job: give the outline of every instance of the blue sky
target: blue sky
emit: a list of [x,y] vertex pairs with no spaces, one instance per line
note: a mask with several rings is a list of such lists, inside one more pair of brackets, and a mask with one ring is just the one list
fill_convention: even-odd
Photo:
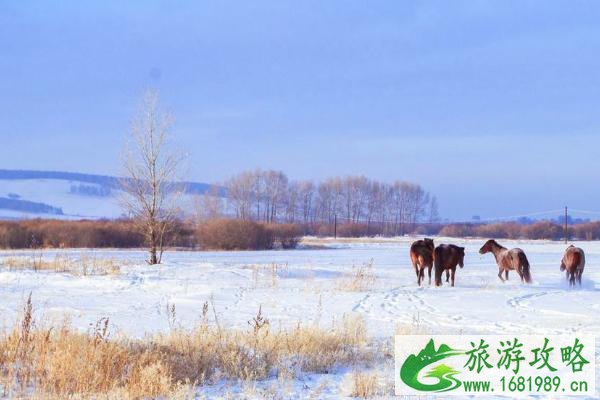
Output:
[[295,179],[320,178],[331,175],[361,174],[388,181],[399,179],[418,182],[438,196],[442,215],[449,218],[496,217],[559,208],[567,203],[574,208],[597,210],[600,191],[598,164],[600,157],[600,3],[588,1],[275,1],[62,2],[0,1],[0,167],[63,170],[113,174],[118,172],[118,155],[141,93],[148,87],[156,88],[177,119],[174,129],[179,144],[190,152],[189,180],[218,181],[244,169],[256,167],[282,169]]

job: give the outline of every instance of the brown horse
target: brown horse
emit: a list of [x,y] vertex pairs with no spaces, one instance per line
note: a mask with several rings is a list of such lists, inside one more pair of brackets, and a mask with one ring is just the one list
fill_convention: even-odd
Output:
[[453,245],[442,244],[436,247],[434,251],[435,281],[436,286],[442,286],[442,274],[445,269],[446,273],[446,282],[448,282],[451,272],[451,286],[454,286],[456,266],[458,265],[463,269],[464,263],[465,248]]
[[585,265],[585,256],[584,251],[580,248],[570,245],[565,251],[564,255],[561,261],[560,270],[562,271],[566,271],[566,277],[568,281],[569,279],[570,286],[575,286],[576,280],[581,287],[581,279]]
[[[530,271],[530,266],[526,256],[522,249],[516,248],[509,250],[498,244],[495,240],[490,239],[482,246],[479,252],[481,254],[492,252],[496,260],[499,270],[498,276],[503,282],[508,279],[508,274],[510,270],[515,270],[519,275],[522,281],[528,283],[532,282]],[[505,273],[505,278],[501,277],[503,272]]]
[[410,251],[410,256],[415,274],[416,272],[417,282],[419,286],[424,279],[424,272],[425,268],[428,268],[429,284],[431,284],[431,272],[433,265],[433,258],[434,244],[433,239],[425,238],[422,240],[415,241],[411,246]]

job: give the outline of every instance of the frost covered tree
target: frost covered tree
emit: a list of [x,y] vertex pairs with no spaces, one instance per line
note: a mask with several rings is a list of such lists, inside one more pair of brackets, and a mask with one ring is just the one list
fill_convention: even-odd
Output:
[[168,235],[174,228],[179,212],[179,201],[184,189],[182,184],[176,183],[184,156],[183,152],[172,149],[170,141],[173,118],[171,114],[160,109],[158,92],[149,90],[144,94],[139,111],[133,120],[130,133],[126,141],[122,157],[123,177],[121,181],[123,192],[122,202],[126,213],[135,223],[137,228],[144,237],[149,250],[148,264],[160,264]]
[[439,223],[440,219],[437,198],[438,197],[434,196],[430,198],[429,207],[429,211],[428,222],[431,223]]

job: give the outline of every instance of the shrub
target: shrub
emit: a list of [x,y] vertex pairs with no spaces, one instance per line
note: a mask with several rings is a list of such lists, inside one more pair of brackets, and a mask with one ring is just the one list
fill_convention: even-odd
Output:
[[214,219],[201,224],[198,229],[198,240],[203,249],[218,250],[249,250],[272,249],[274,246],[274,240],[272,231],[262,224],[252,221],[248,221],[236,219]]
[[318,224],[315,228],[315,234],[320,237],[334,236],[334,226],[331,224]]
[[520,237],[523,226],[516,223],[498,223],[481,225],[474,227],[474,232],[475,236],[505,239],[515,239]]
[[584,240],[596,240],[600,239],[600,221],[595,221],[597,222],[592,222],[576,225],[570,228],[570,232],[569,237],[573,236],[579,239]]
[[338,236],[343,237],[354,237],[369,236],[369,225],[362,223],[349,222],[338,226],[337,231]]
[[291,224],[271,224],[267,227],[272,233],[275,243],[280,247],[284,249],[292,249],[296,248],[301,238],[303,232],[301,227],[295,224]]
[[[37,247],[60,248],[136,248],[144,246],[144,237],[140,234],[132,220],[91,220],[69,221],[42,219],[19,221],[0,221],[0,248],[28,248]],[[174,246],[189,247],[194,245],[193,231],[187,224],[179,222],[167,239],[168,244]]]
[[440,231],[440,236],[459,237],[475,236],[474,226],[467,224],[453,224],[451,225],[447,225],[443,227]]
[[529,239],[546,239],[555,240],[560,239],[563,235],[563,231],[562,227],[555,223],[547,221],[541,221],[528,226],[524,227],[524,235]]

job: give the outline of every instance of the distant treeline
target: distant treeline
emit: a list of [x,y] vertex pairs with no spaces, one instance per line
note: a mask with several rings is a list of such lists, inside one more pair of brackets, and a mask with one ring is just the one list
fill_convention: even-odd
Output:
[[63,211],[61,208],[52,206],[44,203],[30,201],[19,199],[19,196],[14,194],[9,194],[9,197],[0,197],[0,208],[5,209],[12,210],[20,212],[26,212],[39,214],[42,213],[49,214],[62,215]]
[[[281,223],[269,223],[245,220],[220,218],[202,222],[179,221],[168,235],[167,241],[170,247],[211,250],[226,250],[294,248],[302,235],[333,236],[335,227],[329,224],[312,225]],[[0,248],[8,249],[29,248],[136,248],[145,247],[144,238],[131,220],[66,221],[43,219],[18,221],[0,221]],[[408,233],[415,235],[436,235],[458,237],[473,237],[507,239],[540,239],[559,240],[564,237],[563,227],[554,222],[543,221],[532,224],[524,225],[516,223],[477,224],[415,224]],[[600,222],[590,222],[569,227],[569,238],[583,240],[600,240]],[[355,237],[380,235],[374,227],[358,223],[347,223],[337,226],[337,237]]]
[[72,185],[70,188],[70,193],[75,194],[87,196],[100,197],[105,197],[110,196],[111,192],[111,188],[107,186],[100,186],[80,184],[78,185]]
[[[442,226],[437,233],[442,236],[461,237],[475,237],[509,239],[538,239],[559,240],[565,237],[564,226],[552,221],[540,221],[530,224],[521,224],[513,222],[482,224],[451,224]],[[589,240],[600,240],[600,221],[596,221],[577,224],[568,226],[568,235],[569,239]]]
[[411,232],[419,222],[433,223],[439,220],[437,199],[418,184],[401,181],[389,183],[379,181],[360,176],[331,177],[319,182],[308,180],[292,180],[284,173],[280,171],[258,169],[253,171],[245,171],[231,178],[223,185],[227,198],[221,198],[215,189],[209,190],[201,199],[198,209],[205,220],[234,216],[240,220],[270,223],[288,223],[302,225],[306,232],[322,235],[333,235],[336,225],[342,230],[353,231],[357,226],[368,235],[384,234],[389,235],[400,235]]

